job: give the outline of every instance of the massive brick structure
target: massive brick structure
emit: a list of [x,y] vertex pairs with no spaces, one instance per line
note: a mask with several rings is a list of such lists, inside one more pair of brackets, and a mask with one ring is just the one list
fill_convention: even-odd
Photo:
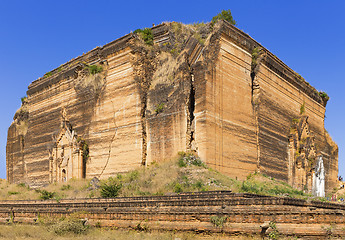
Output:
[[338,170],[337,147],[324,128],[325,108],[328,98],[325,94],[321,94],[275,56],[249,36],[227,22],[221,20],[213,28],[208,25],[190,26],[177,23],[165,23],[152,28],[153,46],[149,43],[150,35],[144,43],[139,34],[132,33],[74,59],[33,82],[28,89],[28,96],[16,114],[8,132],[7,153],[7,177],[10,182],[25,182],[31,185],[40,185],[58,181],[64,181],[73,177],[104,178],[119,172],[127,171],[139,166],[171,159],[180,151],[195,151],[209,166],[230,176],[242,179],[251,172],[258,171],[287,182],[295,187],[321,196],[336,185]]

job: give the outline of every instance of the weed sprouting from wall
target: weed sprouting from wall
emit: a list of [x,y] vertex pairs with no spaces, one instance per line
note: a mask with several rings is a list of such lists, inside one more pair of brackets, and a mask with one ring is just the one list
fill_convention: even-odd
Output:
[[210,218],[210,222],[216,227],[221,228],[223,227],[225,222],[226,222],[227,218],[226,216],[211,216]]
[[157,104],[155,110],[156,114],[158,114],[162,112],[163,112],[165,104],[164,106],[164,103],[159,103],[161,104]]
[[303,115],[305,112],[305,103],[304,101],[302,105],[301,103],[300,110],[300,115]]

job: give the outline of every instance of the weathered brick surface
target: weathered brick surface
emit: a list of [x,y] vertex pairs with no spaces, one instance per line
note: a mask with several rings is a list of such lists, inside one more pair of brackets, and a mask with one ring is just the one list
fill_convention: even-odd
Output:
[[[139,223],[152,229],[206,231],[236,233],[253,233],[260,234],[262,224],[269,222],[275,222],[279,232],[287,235],[308,236],[325,236],[327,230],[332,224],[332,234],[345,235],[341,230],[345,225],[345,205],[315,201],[308,201],[297,199],[261,196],[252,194],[239,194],[223,191],[214,191],[216,192],[186,193],[180,195],[103,199],[84,199],[72,200],[64,199],[59,202],[53,201],[0,201],[0,222],[5,223],[10,221],[17,222],[34,223],[40,217],[63,217],[80,211],[80,218],[87,218],[91,224],[101,224],[101,226],[130,227],[136,227]],[[213,216],[226,217],[226,221],[222,227],[215,227],[210,221]]]

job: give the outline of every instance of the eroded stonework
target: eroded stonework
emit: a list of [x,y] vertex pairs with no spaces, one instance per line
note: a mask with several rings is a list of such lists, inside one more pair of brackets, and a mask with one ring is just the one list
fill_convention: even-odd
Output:
[[152,28],[153,46],[146,44],[138,34],[132,33],[70,61],[30,84],[27,99],[18,111],[8,132],[7,153],[7,177],[10,182],[25,182],[34,186],[75,178],[104,178],[142,166],[175,158],[178,151],[194,151],[211,167],[235,178],[243,179],[255,170],[287,182],[298,189],[321,196],[336,185],[338,170],[338,149],[324,128],[324,118],[327,99],[275,56],[249,36],[225,21],[220,21],[212,28],[206,24],[189,26],[178,23],[165,23]]

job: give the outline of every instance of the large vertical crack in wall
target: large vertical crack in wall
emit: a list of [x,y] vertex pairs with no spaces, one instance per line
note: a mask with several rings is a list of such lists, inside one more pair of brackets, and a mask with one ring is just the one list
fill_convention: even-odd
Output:
[[260,96],[260,87],[259,82],[257,76],[257,74],[259,70],[260,64],[266,55],[264,53],[262,49],[263,48],[257,47],[255,49],[254,47],[252,54],[251,70],[250,77],[251,75],[252,100],[253,112],[255,124],[256,139],[257,151],[257,170],[260,171],[260,148],[259,135],[260,131],[259,124],[259,118]]
[[147,121],[146,116],[148,96],[148,92],[152,81],[152,77],[156,69],[157,63],[157,52],[154,46],[148,46],[144,44],[141,40],[137,38],[132,41],[133,64],[135,75],[135,80],[138,84],[141,104],[140,116],[142,129],[142,155],[141,164],[146,167],[147,163]]
[[195,144],[195,118],[194,114],[195,108],[195,94],[194,77],[193,70],[191,66],[187,60],[188,65],[189,75],[189,94],[187,98],[186,105],[187,103],[187,134],[186,132],[187,139],[186,137],[187,146],[186,146],[188,151],[195,151],[197,150]]

